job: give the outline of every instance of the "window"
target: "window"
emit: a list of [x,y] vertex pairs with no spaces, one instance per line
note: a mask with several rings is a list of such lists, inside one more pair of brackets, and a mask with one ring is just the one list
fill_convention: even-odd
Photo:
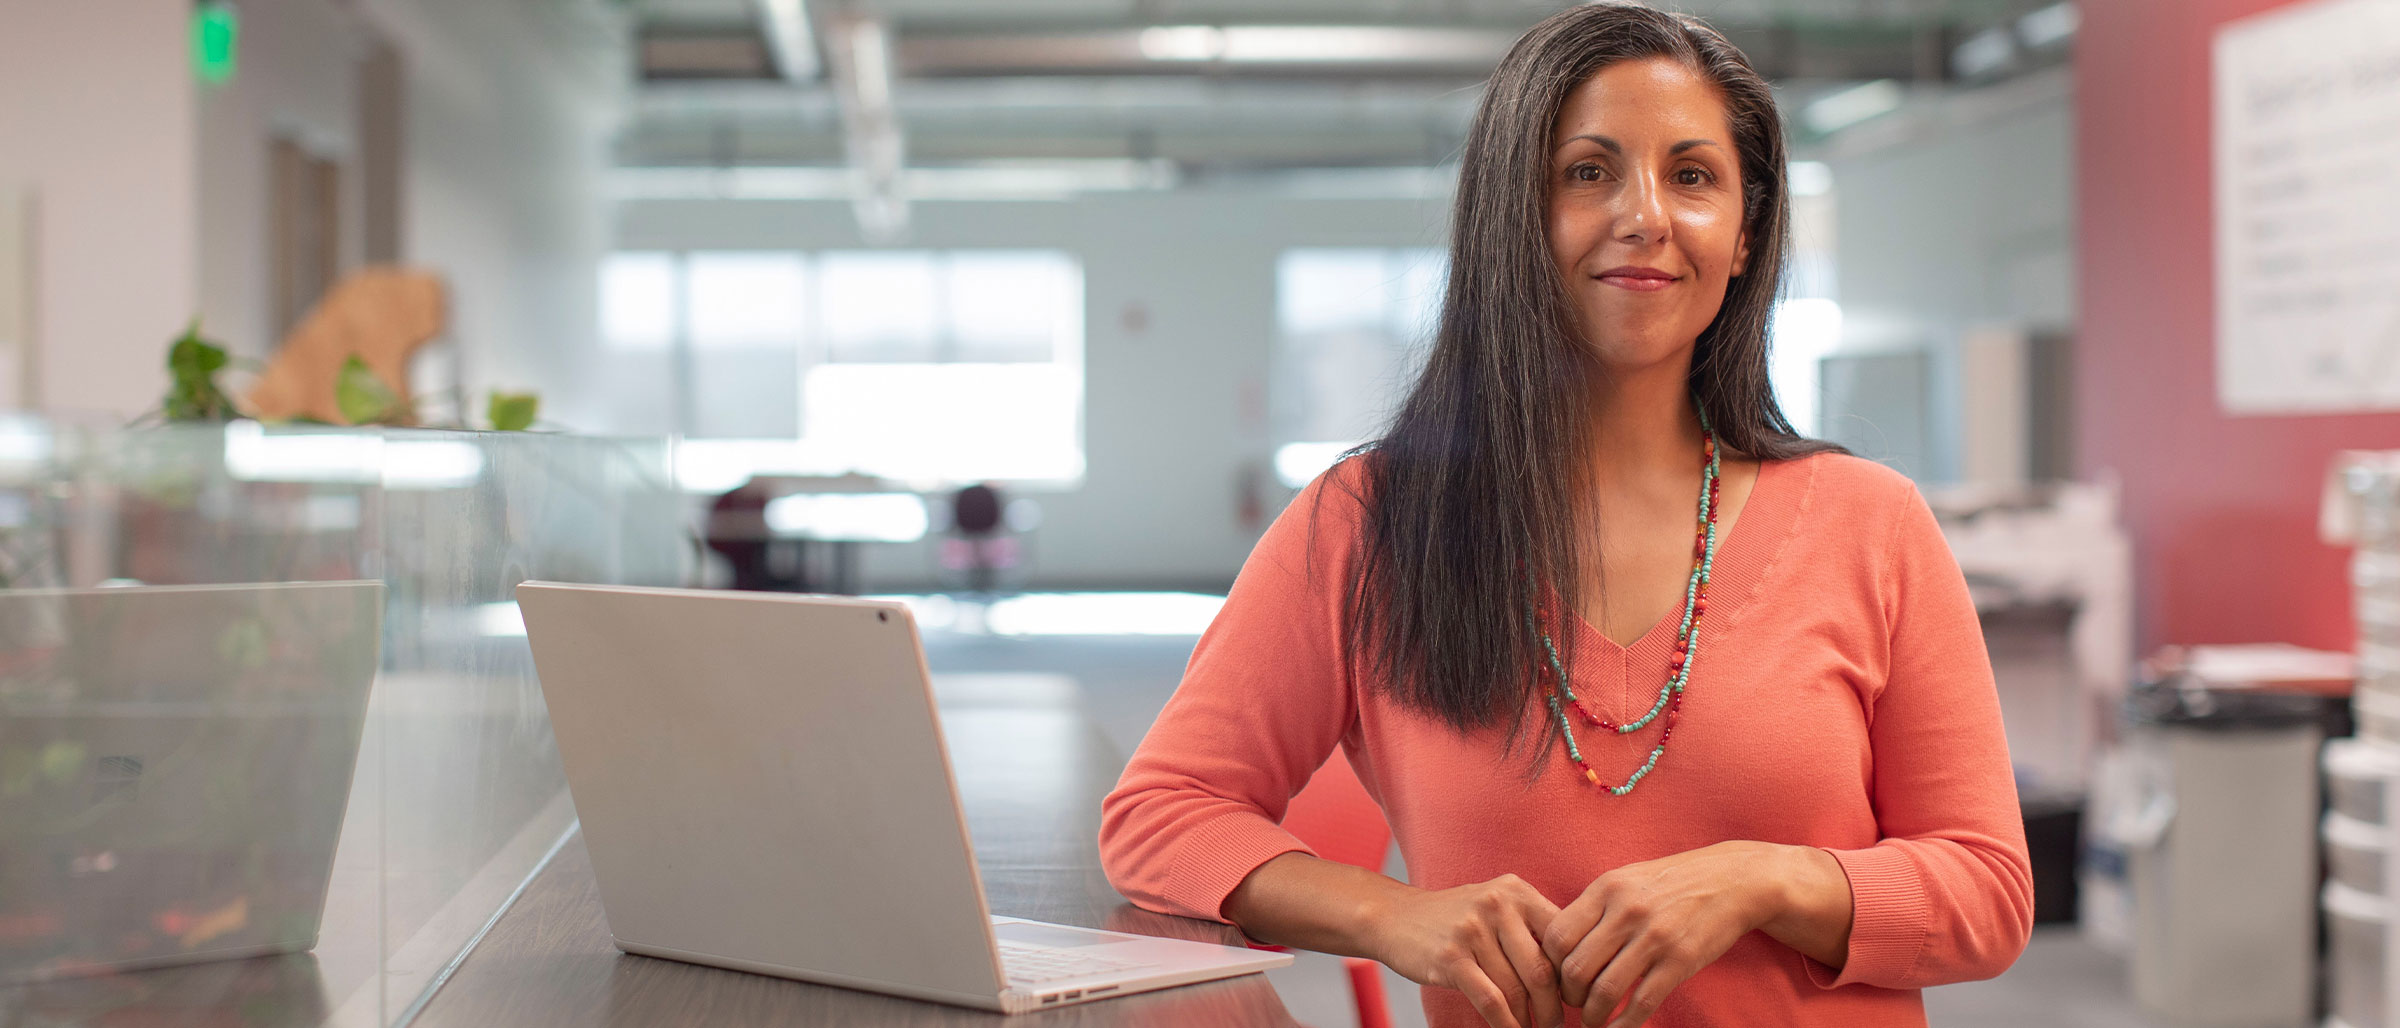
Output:
[[930,252],[879,252],[829,253],[821,257],[822,337],[828,361],[927,362],[938,359],[937,337],[941,334],[938,258]]
[[671,392],[679,430],[690,440],[679,453],[680,474],[694,491],[728,490],[755,473],[832,474],[855,471],[928,487],[987,480],[1072,481],[1081,477],[1083,299],[1080,264],[1068,253],[1034,250],[621,253],[608,257],[601,270],[601,318],[606,346],[630,359],[643,352],[668,357],[658,374],[625,379]]
[[885,477],[909,481],[968,482],[983,480],[1072,480],[1083,473],[1080,439],[1081,370],[1050,362],[1001,364],[823,364],[809,371],[803,399],[805,441],[840,441],[857,466]]
[[692,253],[686,259],[690,339],[694,349],[795,348],[806,335],[804,300],[807,294],[806,268],[798,253]]
[[1283,483],[1297,488],[1329,466],[1340,453],[1377,434],[1411,385],[1437,325],[1440,297],[1447,270],[1445,253],[1437,249],[1306,248],[1286,251],[1277,262],[1278,339],[1271,376],[1270,400],[1278,450],[1274,464]]
[[[825,359],[834,362],[1049,362],[1063,337],[1081,337],[1080,273],[1072,258],[1056,252],[995,250],[944,252],[829,252],[820,258]],[[1042,301],[1075,296],[1074,303]]]
[[[943,293],[956,359],[995,362],[1052,362],[1061,340],[1083,338],[1080,269],[1066,254],[1034,251],[955,252],[948,257]],[[1026,297],[1075,296],[1076,303],[1027,303]]]
[[1788,277],[1770,329],[1770,381],[1781,410],[1801,435],[1817,436],[1824,432],[1822,372],[1825,359],[1837,353],[1842,335],[1843,313],[1838,303],[1834,240],[1836,194],[1831,169],[1817,162],[1794,162],[1787,173],[1792,189],[1792,245]]
[[1052,251],[988,251],[827,253],[821,258],[826,360],[805,372],[803,439],[847,439],[863,465],[895,479],[946,481],[1075,479],[1081,476],[1082,294],[1079,267],[1070,256]]
[[605,342],[613,348],[636,350],[664,350],[670,346],[676,319],[676,262],[673,253],[627,252],[613,254],[603,262],[600,286],[602,331]]

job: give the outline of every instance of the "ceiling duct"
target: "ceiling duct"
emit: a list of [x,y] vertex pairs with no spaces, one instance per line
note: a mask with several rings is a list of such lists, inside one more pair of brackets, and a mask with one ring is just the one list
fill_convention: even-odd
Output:
[[823,70],[805,0],[756,0],[761,33],[775,68],[785,80],[795,82],[812,82],[819,78]]
[[[1424,81],[1463,86],[1484,80],[1523,30],[1515,28],[1369,25],[1184,24],[971,32],[942,28],[912,28],[887,39],[895,75],[910,80],[1035,77],[1203,77],[1215,79]],[[1728,21],[1720,26],[1768,79],[1871,80],[1885,78],[1919,81],[1949,79],[1951,51],[1969,36],[1957,25],[1881,18],[1844,21]],[[762,21],[759,26],[653,26],[644,33],[643,77],[654,80],[728,76],[728,67],[746,68],[751,78],[803,81],[779,65],[776,22]],[[2020,26],[2021,34],[2048,41],[2070,33],[2071,5]],[[744,57],[724,57],[700,48],[710,38]]]
[[646,29],[637,40],[642,79],[654,82],[705,79],[766,79],[774,76],[773,62],[761,36],[751,32],[668,30]]
[[912,77],[1188,74],[1197,72],[1462,77],[1486,77],[1521,33],[1516,30],[1438,27],[1323,25],[1169,25],[1095,30],[954,34],[912,33],[902,38],[897,49],[902,74]]
[[854,205],[862,234],[871,242],[892,242],[905,235],[908,221],[907,199],[903,190],[904,144],[893,98],[894,71],[889,36],[883,22],[870,19],[843,19],[836,24],[828,46],[838,111],[855,188]]

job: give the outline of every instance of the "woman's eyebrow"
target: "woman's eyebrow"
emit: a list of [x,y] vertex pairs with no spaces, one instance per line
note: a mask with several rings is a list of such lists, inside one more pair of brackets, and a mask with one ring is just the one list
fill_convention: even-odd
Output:
[[[1609,137],[1586,134],[1582,134],[1568,138],[1560,143],[1556,149],[1563,149],[1569,144],[1579,141],[1589,141],[1599,146],[1612,155],[1622,155],[1622,148],[1618,141]],[[1679,141],[1670,148],[1670,156],[1676,156],[1699,147],[1723,148],[1716,140],[1695,138]]]

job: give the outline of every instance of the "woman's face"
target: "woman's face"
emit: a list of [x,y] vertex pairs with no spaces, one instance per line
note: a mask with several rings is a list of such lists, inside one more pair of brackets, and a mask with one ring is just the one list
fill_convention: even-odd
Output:
[[1730,278],[1744,271],[1748,254],[1739,161],[1724,104],[1713,86],[1681,62],[1659,58],[1621,61],[1599,71],[1569,93],[1554,124],[1547,201],[1549,246],[1576,308],[1587,340],[1608,367],[1631,370],[1684,356],[1721,307]]

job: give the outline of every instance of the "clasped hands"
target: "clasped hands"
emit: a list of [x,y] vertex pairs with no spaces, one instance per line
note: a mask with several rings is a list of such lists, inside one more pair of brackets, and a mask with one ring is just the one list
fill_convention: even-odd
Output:
[[[1493,1028],[1546,1028],[1563,1024],[1564,1007],[1574,1007],[1589,1028],[1614,1011],[1604,1028],[1638,1028],[1677,986],[1717,959],[1749,931],[1760,930],[1837,967],[1848,942],[1847,880],[1830,854],[1813,848],[1737,840],[1617,868],[1601,876],[1562,909],[1514,874],[1467,886],[1395,896],[1376,916],[1377,959],[1414,982],[1460,990]],[[1838,886],[1838,912],[1825,896]]]

